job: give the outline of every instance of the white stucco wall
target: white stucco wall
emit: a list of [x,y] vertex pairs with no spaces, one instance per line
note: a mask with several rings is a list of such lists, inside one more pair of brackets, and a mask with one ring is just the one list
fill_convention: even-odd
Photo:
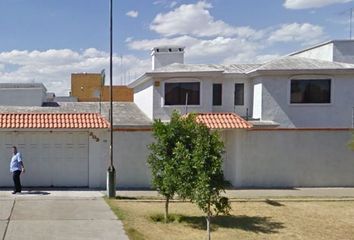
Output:
[[305,51],[294,54],[293,55],[293,56],[309,58],[314,59],[329,61],[333,61],[333,43],[329,43],[324,45],[310,49],[309,49]]
[[284,131],[239,131],[229,131],[227,134],[225,168],[225,176],[236,187],[339,187],[354,186],[354,151],[348,149],[347,144],[351,136],[351,131],[302,131],[298,130]]
[[[213,112],[234,112],[241,116],[246,116],[247,112],[250,117],[252,113],[252,85],[249,79],[239,77],[235,76],[228,76],[224,75],[224,77],[216,80],[212,83],[222,83],[222,106],[213,106],[212,108]],[[234,105],[234,98],[235,84],[238,83],[244,83],[244,105]],[[212,101],[212,94],[210,97],[210,101]]]
[[117,172],[117,188],[150,188],[151,184],[151,174],[149,168],[147,164],[147,160],[149,153],[148,146],[153,140],[152,133],[149,131],[142,132],[138,131],[134,132],[135,131],[121,132],[114,132],[114,141],[116,142],[114,150],[114,154],[115,164]]
[[153,94],[154,90],[153,81],[147,81],[147,82],[138,86],[134,88],[134,102],[139,108],[139,109],[143,112],[151,119],[153,118]]
[[[248,79],[237,77],[225,77],[221,75],[219,76],[193,78],[174,78],[155,80],[156,81],[160,81],[160,87],[154,87],[153,100],[154,98],[153,106],[154,118],[158,118],[167,121],[175,109],[185,115],[186,107],[182,105],[180,106],[164,106],[164,86],[166,82],[200,82],[200,106],[187,106],[187,112],[235,112],[241,116],[245,116],[247,112],[250,116],[252,113],[252,83]],[[244,83],[244,106],[234,106],[234,95],[235,83]],[[222,106],[213,106],[213,83],[222,83]]]
[[262,103],[263,105],[262,98],[262,83],[255,82],[254,86],[253,87],[253,118],[256,119],[262,119]]
[[[354,105],[354,78],[349,75],[344,75],[332,76],[328,75],[320,76],[310,76],[303,75],[299,76],[286,76],[266,77],[256,78],[258,82],[262,83],[262,111],[261,120],[271,120],[279,123],[280,127],[315,128],[345,128],[352,127],[352,113]],[[331,98],[332,100],[330,104],[290,104],[290,80],[294,78],[298,79],[302,78],[307,79],[314,78],[331,78]],[[254,110],[256,110],[257,102],[255,99]],[[257,117],[257,111],[254,111],[254,116]],[[254,96],[259,95],[255,92]]]
[[42,88],[0,88],[0,105],[11,106],[42,106],[42,104],[45,99],[45,93]]
[[[110,135],[108,130],[91,130],[92,136],[89,136],[89,188],[106,188],[106,172],[109,165],[109,147],[110,141],[109,137]],[[95,140],[98,138],[98,141]]]
[[[109,130],[91,130],[87,131],[58,131],[52,133],[48,131],[28,132],[0,131],[0,151],[1,155],[0,160],[0,187],[9,187],[13,186],[11,174],[9,172],[9,165],[12,152],[12,146],[16,145],[22,154],[27,172],[22,176],[23,186],[76,186],[105,189],[106,187],[106,175],[110,160],[109,151],[110,137]],[[147,145],[152,143],[153,139],[151,131],[114,131],[114,144],[113,151],[114,163],[117,173],[117,188],[149,188],[151,185],[151,176],[149,168],[147,164],[147,159],[149,152]],[[77,149],[86,153],[82,156],[77,153],[67,151],[73,151]]]
[[336,41],[333,41],[321,46],[316,47],[300,52],[292,54],[293,56],[302,57],[321,60],[330,61],[349,63],[354,63],[354,41],[352,40],[340,40]]
[[152,55],[152,70],[158,69],[158,68],[169,65],[174,63],[178,63],[183,64],[184,62],[184,52],[177,52],[179,51],[175,52],[158,52],[160,53],[154,52]]
[[[114,165],[116,169],[116,178],[117,188],[150,188],[151,184],[151,176],[149,168],[147,164],[147,159],[149,152],[147,147],[153,140],[152,136],[150,131],[114,131],[114,144],[113,151]],[[90,188],[106,188],[106,174],[110,159],[109,152],[109,148],[110,140],[108,131],[104,132],[100,131],[100,132],[94,131],[94,135],[101,139],[98,143],[90,136]]]

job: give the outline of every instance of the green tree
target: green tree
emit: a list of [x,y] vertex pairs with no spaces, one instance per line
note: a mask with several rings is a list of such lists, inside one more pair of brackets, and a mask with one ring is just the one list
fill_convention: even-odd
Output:
[[182,117],[176,112],[174,112],[169,123],[164,123],[159,120],[155,120],[153,127],[153,134],[156,141],[149,146],[151,152],[148,159],[148,163],[152,172],[152,183],[159,193],[165,197],[165,222],[168,222],[168,209],[170,200],[177,194],[181,197],[195,202],[198,206],[206,215],[208,237],[210,240],[210,224],[212,215],[227,214],[231,208],[227,198],[220,195],[224,190],[227,183],[224,179],[222,164],[222,155],[224,151],[224,145],[218,133],[214,131],[210,131],[206,126],[196,122],[194,114],[190,114],[186,117]]
[[175,110],[172,115],[169,123],[164,123],[160,120],[155,120],[153,126],[153,135],[156,141],[150,145],[149,144],[150,153],[148,161],[152,174],[152,183],[159,193],[165,197],[165,222],[168,222],[168,216],[169,202],[175,195],[179,186],[181,176],[178,170],[182,161],[185,161],[185,157],[189,157],[188,153],[192,146],[193,122],[194,124],[193,116],[181,117]]
[[220,214],[228,214],[231,208],[228,200],[229,199],[221,195],[225,190],[227,183],[224,178],[222,163],[222,155],[224,151],[224,146],[218,132],[211,132],[205,125],[197,125],[198,132],[194,140],[192,155],[191,157],[193,166],[193,175],[194,177],[193,190],[190,197],[192,201],[196,203],[201,210],[206,214],[207,230],[208,239],[211,239],[210,231],[211,217]]

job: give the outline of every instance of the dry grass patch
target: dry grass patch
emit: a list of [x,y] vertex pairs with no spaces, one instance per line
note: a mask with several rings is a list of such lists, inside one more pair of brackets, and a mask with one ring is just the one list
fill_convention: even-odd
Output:
[[[312,239],[320,240],[323,239],[354,239],[354,201],[320,202],[281,202],[269,200],[263,202],[233,202],[231,216],[220,216],[212,219],[212,239],[234,240],[237,239],[253,240],[260,239]],[[205,229],[205,219],[201,211],[194,204],[183,202],[170,203],[171,222],[167,224],[161,222],[164,206],[164,202],[150,202],[107,200],[113,210],[122,221],[127,232],[131,240],[138,240],[142,239],[149,240],[161,239],[182,240],[188,240],[205,239],[206,234]]]

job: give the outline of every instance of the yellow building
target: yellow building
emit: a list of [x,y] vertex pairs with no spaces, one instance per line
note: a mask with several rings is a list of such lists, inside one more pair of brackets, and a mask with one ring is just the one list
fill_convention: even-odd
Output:
[[[71,76],[71,96],[76,97],[79,102],[87,102],[106,101],[110,101],[110,95],[109,86],[104,86],[104,83],[102,79],[101,74],[97,73],[72,73]],[[125,86],[119,85],[117,86],[113,86],[113,101],[129,102],[133,102],[133,90]]]

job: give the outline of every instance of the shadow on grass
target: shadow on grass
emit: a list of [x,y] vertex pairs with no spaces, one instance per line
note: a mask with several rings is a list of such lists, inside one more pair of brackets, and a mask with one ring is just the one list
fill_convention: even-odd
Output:
[[[256,233],[264,233],[268,234],[273,233],[278,233],[279,230],[284,228],[284,223],[274,221],[269,217],[251,216],[241,215],[239,216],[216,216],[211,219],[211,230],[214,231],[218,229],[219,227],[226,228],[240,229],[246,231],[250,231]],[[193,228],[206,230],[206,221],[205,217],[198,217],[180,216],[180,223],[186,223]]]
[[134,197],[122,196],[116,196],[115,199],[120,200],[136,200],[139,198]]
[[143,240],[145,239],[143,235],[143,234],[140,233],[140,232],[133,228],[128,228],[126,231],[126,232],[130,239],[139,240]]
[[266,199],[265,202],[270,205],[278,207],[282,206],[286,206],[285,205],[280,203],[280,202],[268,199]]

